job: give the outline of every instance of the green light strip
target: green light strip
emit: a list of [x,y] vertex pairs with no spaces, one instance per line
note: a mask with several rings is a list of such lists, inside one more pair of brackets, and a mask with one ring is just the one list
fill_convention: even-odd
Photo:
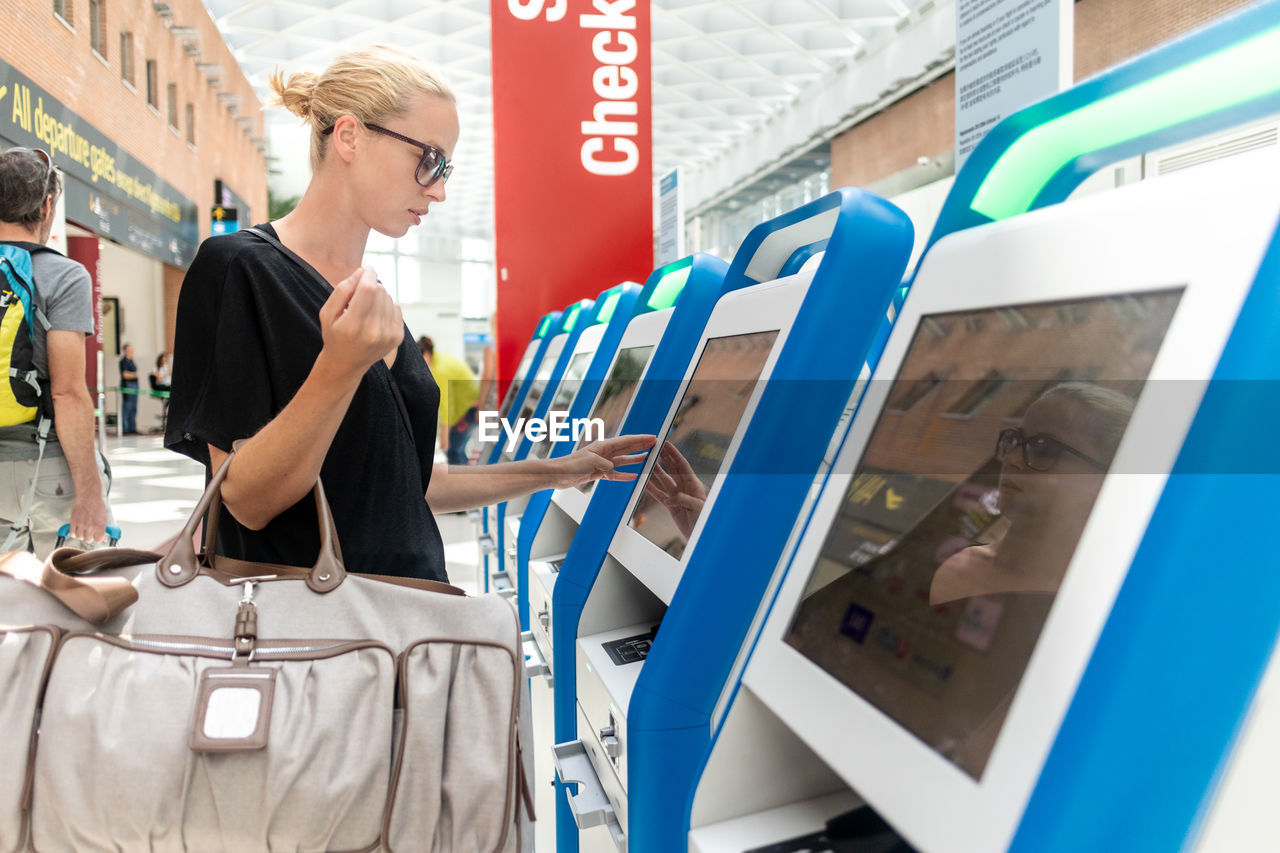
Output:
[[621,296],[621,291],[616,291],[608,296],[597,316],[597,323],[608,323],[612,316]]
[[1082,154],[1107,148],[1133,138],[1280,91],[1280,28],[1273,29],[1048,122],[1020,137],[996,162],[975,195],[971,209],[996,221],[1027,211],[1047,182],[1064,166]]
[[584,304],[583,301],[575,304],[569,309],[567,318],[563,326],[563,331],[567,333],[571,333],[576,325],[576,322]]
[[543,319],[535,336],[538,339],[546,336],[551,320],[551,315],[546,315]]
[[647,303],[648,307],[654,310],[661,310],[672,307],[678,298],[691,273],[692,265],[689,264],[664,276],[656,286]]

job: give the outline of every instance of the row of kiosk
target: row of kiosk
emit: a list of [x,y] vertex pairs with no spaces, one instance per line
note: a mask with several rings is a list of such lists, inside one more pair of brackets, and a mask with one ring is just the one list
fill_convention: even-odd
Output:
[[[913,225],[897,207],[867,192],[845,188],[755,228],[730,263],[696,254],[542,318],[499,411],[506,418],[599,419],[606,433],[658,436],[635,480],[537,493],[475,514],[484,588],[515,597],[524,634],[533,723],[532,766],[538,853],[586,851],[1235,851],[1279,849],[1280,667],[1275,663],[1280,587],[1270,535],[1279,505],[1280,339],[1272,329],[1280,311],[1280,165],[1274,152],[1257,151],[1099,195],[1068,198],[1084,178],[1114,161],[1280,112],[1280,5],[1268,2],[1007,118],[990,133],[961,170],[918,267],[907,276]],[[562,457],[589,439],[508,441],[504,433],[482,462]]]

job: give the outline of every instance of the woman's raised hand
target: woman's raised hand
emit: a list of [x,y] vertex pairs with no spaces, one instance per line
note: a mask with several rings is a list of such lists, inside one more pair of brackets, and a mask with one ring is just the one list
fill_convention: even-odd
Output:
[[405,334],[400,309],[379,282],[373,268],[360,268],[338,284],[319,312],[325,356],[343,369],[361,376],[374,362],[385,357],[399,346]]
[[620,472],[616,469],[641,462],[645,459],[647,452],[657,442],[654,435],[627,435],[590,443],[575,452],[556,460],[561,469],[558,479],[558,488],[568,488],[599,479],[626,481],[635,480],[638,474]]

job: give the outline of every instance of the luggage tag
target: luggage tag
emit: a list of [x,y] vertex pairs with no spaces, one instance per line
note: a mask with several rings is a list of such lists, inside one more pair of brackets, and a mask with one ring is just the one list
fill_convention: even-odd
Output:
[[189,737],[189,748],[195,752],[236,752],[260,750],[267,746],[277,669],[250,666],[257,638],[257,612],[253,600],[255,581],[244,579],[244,591],[235,620],[234,649],[231,666],[205,669],[201,674],[198,686],[196,706]]
[[260,750],[267,746],[276,672],[273,667],[253,668],[246,665],[206,669],[200,676],[195,713],[189,735],[189,748],[196,752],[234,752]]

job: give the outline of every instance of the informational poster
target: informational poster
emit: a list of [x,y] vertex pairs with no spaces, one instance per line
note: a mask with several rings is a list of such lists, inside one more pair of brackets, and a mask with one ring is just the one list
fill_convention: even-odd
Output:
[[957,171],[988,131],[1004,118],[1073,84],[1073,33],[1074,5],[1072,0],[956,0],[957,36],[955,83],[956,167]]
[[496,325],[500,395],[513,375],[519,358],[540,317],[626,280],[644,281],[653,267],[653,177],[652,173],[650,9],[648,0],[491,0],[491,40],[495,175],[495,255],[497,271]]
[[678,170],[673,170],[661,178],[659,185],[659,229],[655,262],[655,267],[675,261],[684,255],[683,222],[683,205]]
[[15,145],[46,149],[65,178],[65,218],[160,261],[186,268],[194,257],[198,244],[196,204],[48,92],[8,64],[0,60],[0,148]]

